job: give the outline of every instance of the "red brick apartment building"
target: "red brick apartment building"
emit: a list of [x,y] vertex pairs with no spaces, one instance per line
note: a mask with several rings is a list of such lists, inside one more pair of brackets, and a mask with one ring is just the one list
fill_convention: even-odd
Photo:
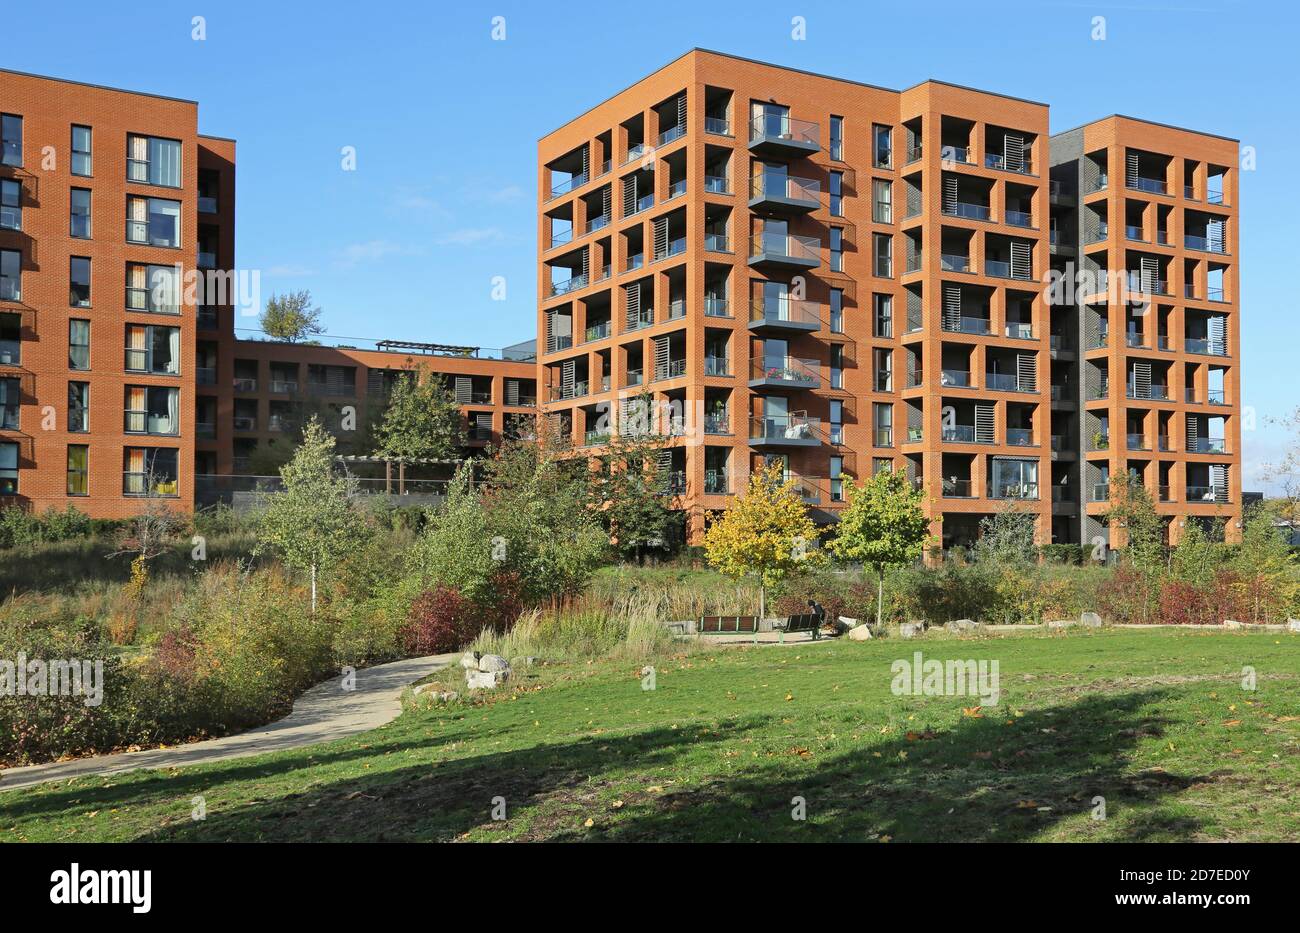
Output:
[[[724,508],[762,461],[780,462],[824,523],[842,507],[843,475],[900,468],[925,489],[934,532],[948,546],[973,541],[980,519],[1014,502],[1038,514],[1041,541],[1091,543],[1102,537],[1109,476],[1129,471],[1150,488],[1175,542],[1186,517],[1222,518],[1231,537],[1239,531],[1241,462],[1237,287],[1237,142],[1120,116],[1051,137],[1047,105],[930,80],[900,92],[695,49],[546,136],[538,143],[538,378],[545,415],[578,447],[598,447],[626,419],[632,401],[650,393],[670,441],[662,457],[687,537],[697,541],[709,511]],[[1107,283],[1052,297],[1050,276],[1081,270]]]
[[180,509],[240,485],[229,477],[246,469],[258,446],[270,447],[306,408],[353,406],[363,422],[397,372],[419,366],[444,375],[463,403],[470,451],[507,436],[531,433],[536,394],[531,343],[487,355],[477,348],[386,342],[373,349],[295,345],[235,338],[235,290],[193,289],[193,276],[234,270],[235,142],[198,133],[197,103],[0,70],[0,502],[40,509],[73,505],[98,518],[132,515],[147,494],[172,498]]
[[[1116,115],[1052,137],[1046,105],[930,80],[900,92],[695,49],[538,142],[538,340],[500,351],[388,341],[361,348],[236,339],[234,296],[192,296],[172,284],[191,272],[234,270],[235,143],[198,133],[196,103],[0,71],[0,502],[43,508],[71,503],[96,516],[130,515],[150,489],[187,507],[239,488],[308,411],[353,409],[364,422],[398,372],[422,365],[446,377],[466,412],[468,450],[531,432],[538,405],[579,451],[598,448],[645,392],[662,406],[668,488],[687,539],[697,540],[709,511],[725,508],[759,462],[779,461],[825,524],[842,508],[843,475],[900,468],[925,489],[934,532],[947,546],[972,541],[981,519],[1013,502],[1038,514],[1041,541],[1092,543],[1102,536],[1109,478],[1127,471],[1149,487],[1175,541],[1186,518],[1222,518],[1235,536],[1241,516],[1236,141]],[[1079,287],[1058,294],[1054,278],[1081,275]]]

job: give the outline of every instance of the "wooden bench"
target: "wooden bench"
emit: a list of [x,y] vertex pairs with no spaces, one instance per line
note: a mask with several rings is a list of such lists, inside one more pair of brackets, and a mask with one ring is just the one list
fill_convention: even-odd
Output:
[[782,623],[777,623],[777,627],[780,633],[780,638],[783,643],[785,633],[794,633],[807,631],[811,632],[814,640],[820,639],[820,630],[825,621],[825,611],[820,605],[810,601],[811,612],[788,616]]
[[758,628],[758,621],[756,616],[706,616],[701,618],[697,634],[703,635],[710,634],[757,634]]

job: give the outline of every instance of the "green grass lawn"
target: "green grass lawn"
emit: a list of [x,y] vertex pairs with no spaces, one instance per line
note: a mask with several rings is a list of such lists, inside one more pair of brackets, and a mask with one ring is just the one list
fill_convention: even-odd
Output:
[[[638,663],[545,665],[486,703],[407,712],[387,727],[337,743],[185,770],[93,778],[0,795],[0,840],[94,840],[1300,840],[1300,814],[1293,797],[1300,780],[1300,635],[1163,631],[1022,636],[704,650],[657,663],[657,690],[642,690]],[[890,663],[919,649],[934,659],[998,659],[1003,699],[999,708],[976,710],[971,698],[893,696]],[[190,819],[195,795],[205,797],[206,820]],[[1242,668],[1256,670],[1257,691],[1242,689]],[[806,800],[807,820],[791,819],[794,797]],[[491,819],[495,797],[504,797],[507,820]],[[1096,796],[1105,797],[1107,819],[1091,818]]]

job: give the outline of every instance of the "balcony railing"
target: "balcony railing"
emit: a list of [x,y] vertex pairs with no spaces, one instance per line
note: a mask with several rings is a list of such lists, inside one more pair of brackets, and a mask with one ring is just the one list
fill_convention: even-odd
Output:
[[1005,211],[1005,222],[1009,225],[1027,228],[1033,228],[1033,222],[1031,213],[1011,210]]
[[661,364],[656,364],[654,373],[656,381],[676,378],[685,375],[686,367],[686,359],[680,359],[678,360],[669,360]]
[[552,282],[550,288],[550,294],[552,297],[569,293],[585,287],[588,283],[589,279],[588,275],[576,274],[565,280]]
[[609,336],[611,332],[611,323],[607,321],[587,326],[585,330],[585,340],[589,342],[602,339]]
[[1222,454],[1227,452],[1226,438],[1197,438],[1188,442],[1188,448],[1189,452],[1199,453]]
[[706,175],[704,179],[704,189],[706,193],[725,195],[730,194],[729,182],[727,177]]
[[235,392],[252,393],[257,391],[257,379],[249,377],[236,377],[233,381],[233,388]]
[[966,370],[948,369],[941,369],[941,385],[947,387],[963,387],[968,388],[972,385],[970,372]]
[[985,167],[1023,174],[1032,174],[1032,166],[1029,158],[1023,157],[1019,166],[1011,166],[1004,155],[995,153],[985,153]]
[[750,143],[793,144],[801,148],[820,148],[820,129],[817,123],[779,115],[763,114],[753,118],[750,127]]
[[1129,382],[1127,386],[1127,397],[1132,399],[1147,400],[1169,400],[1168,385],[1152,384],[1144,388]]
[[686,126],[678,124],[668,128],[660,133],[657,141],[657,145],[662,146],[666,145],[682,137],[686,134]]
[[958,201],[951,205],[946,205],[941,209],[944,215],[967,219],[986,221],[991,220],[991,211],[990,206]]
[[1036,482],[1021,483],[1009,482],[1000,482],[993,485],[991,491],[991,498],[1000,499],[1014,499],[1035,500],[1039,499],[1039,488]]
[[1213,240],[1206,237],[1188,234],[1184,236],[1185,247],[1191,249],[1222,254],[1226,252],[1224,244],[1221,239],[1217,239]]
[[970,317],[962,316],[956,320],[944,319],[941,326],[944,331],[976,335],[987,335],[991,333],[991,321],[986,318]]
[[1104,502],[1109,500],[1109,483],[1097,483],[1092,485],[1089,491],[1089,501],[1096,502]]
[[1032,323],[1028,322],[1008,322],[1005,326],[1005,336],[1016,339],[1031,340],[1034,338]]
[[1126,446],[1128,450],[1137,451],[1144,451],[1150,449],[1144,434],[1138,433],[1130,433],[1126,435]]
[[1198,486],[1188,485],[1186,489],[1187,502],[1205,502],[1224,503],[1228,502],[1228,489],[1224,486]]
[[590,233],[602,229],[610,224],[610,216],[605,213],[589,218],[585,232]]
[[256,418],[251,416],[239,416],[237,415],[233,417],[233,427],[235,431],[246,432],[251,432],[256,430]]
[[1137,176],[1130,180],[1127,186],[1133,190],[1163,194],[1167,193],[1167,185],[1164,180],[1148,178],[1140,176]]
[[609,442],[611,435],[608,430],[587,430],[584,435],[584,446],[590,446],[603,445]]
[[778,259],[785,259],[816,264],[820,262],[820,241],[814,237],[778,234],[763,232],[754,235],[751,239],[751,256]]
[[1014,273],[1010,261],[1005,261],[986,259],[985,264],[985,274],[991,277],[1006,278],[1028,281],[1032,279],[1032,274],[1028,272]]
[[975,443],[977,439],[975,425],[952,424],[943,427],[941,433],[941,439],[946,442],[967,443]]
[[297,380],[287,379],[278,379],[272,378],[270,382],[270,392],[273,394],[296,394],[299,389],[299,384]]
[[729,303],[726,298],[706,297],[704,300],[703,310],[706,317],[722,318],[728,318],[731,316],[729,308]]
[[704,418],[704,433],[710,435],[727,435],[731,433],[730,420],[730,414],[727,412],[717,412],[710,414],[706,414]]
[[663,249],[656,247],[653,256],[655,262],[671,258],[682,254],[686,251],[687,245],[687,241],[685,237],[669,240]]
[[969,256],[953,254],[940,254],[940,261],[941,270],[948,272],[971,272]]
[[750,199],[768,199],[772,198],[800,202],[814,208],[819,204],[820,184],[816,180],[805,178],[772,174],[763,171],[751,178]]
[[704,493],[710,495],[727,495],[730,491],[728,473],[724,470],[705,470]]
[[1018,428],[1007,428],[1007,444],[1010,446],[1034,446],[1033,432],[1032,429]]
[[820,426],[820,419],[801,415],[774,415],[770,416],[752,418],[750,424],[750,439],[767,443],[786,443],[805,444],[819,442]]
[[570,177],[571,178],[552,184],[550,191],[550,198],[552,199],[564,194],[568,193],[585,184],[589,179],[589,175],[585,173],[581,173]]
[[1206,355],[1227,356],[1227,348],[1217,341],[1198,338],[1186,338],[1185,343],[1185,352]]
[[751,323],[761,322],[767,325],[778,325],[786,324],[815,329],[820,327],[819,305],[815,302],[784,297],[756,298],[751,301],[750,318]]
[[1145,278],[1138,272],[1130,271],[1127,276],[1127,289],[1131,292],[1146,294],[1169,295],[1168,282],[1162,279]]
[[730,121],[725,117],[710,117],[706,116],[704,124],[705,132],[710,134],[728,136],[732,135]]
[[985,373],[985,387],[999,391],[1022,392],[1036,392],[1035,388],[1021,385],[1019,376],[1015,374]]
[[941,480],[942,494],[943,498],[974,498],[974,493],[973,485],[970,479],[961,479],[953,477],[948,477]]
[[820,385],[819,364],[814,360],[803,360],[792,357],[756,359],[751,361],[750,381],[804,388],[814,388]]
[[729,244],[729,238],[724,234],[706,234],[704,240],[704,247],[706,251],[724,253],[728,253],[732,251]]
[[728,358],[724,356],[704,356],[704,376],[725,377],[730,375],[730,362]]

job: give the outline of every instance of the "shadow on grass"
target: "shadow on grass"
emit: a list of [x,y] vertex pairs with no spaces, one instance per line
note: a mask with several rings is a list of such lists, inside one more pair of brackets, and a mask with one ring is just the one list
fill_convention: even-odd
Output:
[[[734,760],[743,770],[731,777],[692,776],[702,744],[732,743],[765,726],[765,717],[740,718],[704,734],[690,729],[653,729],[621,737],[602,737],[481,755],[374,773],[228,810],[210,809],[205,822],[180,825],[145,834],[140,840],[451,840],[475,828],[501,830],[525,840],[696,841],[849,841],[888,837],[898,841],[1023,841],[1047,835],[1062,820],[1088,814],[1097,795],[1105,798],[1110,819],[1123,818],[1117,831],[1128,840],[1190,838],[1200,827],[1193,819],[1168,820],[1158,811],[1161,801],[1201,779],[1158,771],[1132,773],[1128,759],[1139,740],[1161,736],[1166,722],[1154,710],[1166,691],[1100,695],[1020,716],[1011,724],[1003,717],[965,718],[937,734],[899,736],[848,751]],[[424,746],[408,740],[371,747],[369,755]],[[506,799],[509,822],[491,822],[492,798]],[[807,820],[790,818],[794,797],[806,800]],[[221,770],[194,784],[215,785],[233,776]],[[171,782],[170,796],[189,792]],[[609,805],[614,795],[624,802],[617,810]],[[265,773],[267,765],[245,769]]]

